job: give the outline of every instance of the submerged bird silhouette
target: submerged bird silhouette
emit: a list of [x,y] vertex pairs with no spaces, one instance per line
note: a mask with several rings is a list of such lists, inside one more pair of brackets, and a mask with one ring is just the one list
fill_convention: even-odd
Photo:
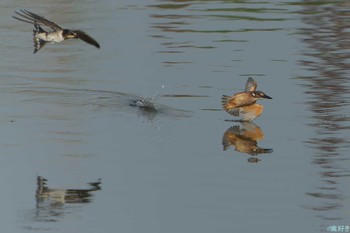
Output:
[[263,106],[255,103],[257,100],[262,98],[269,99],[273,99],[261,91],[256,91],[257,85],[256,81],[249,77],[246,83],[244,92],[240,92],[231,96],[223,95],[221,100],[223,108],[229,113],[234,116],[240,116],[242,121],[251,121],[262,114],[263,110]]
[[[34,55],[38,51],[43,47],[44,47],[47,42],[54,43],[58,43],[65,40],[70,39],[79,39],[100,49],[99,43],[94,39],[83,31],[79,30],[64,29],[60,26],[53,22],[45,18],[24,9],[21,9],[20,12],[14,11],[17,15],[12,17],[23,22],[29,23],[34,25],[33,35],[34,47]],[[54,31],[49,32],[44,30],[41,26],[45,26],[50,28]]]

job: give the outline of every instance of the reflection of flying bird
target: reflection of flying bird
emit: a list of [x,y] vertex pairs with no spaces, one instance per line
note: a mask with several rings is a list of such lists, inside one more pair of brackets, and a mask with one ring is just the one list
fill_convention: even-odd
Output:
[[37,179],[37,183],[36,198],[38,202],[44,202],[49,200],[52,205],[52,203],[56,204],[75,203],[86,203],[90,202],[92,197],[91,192],[101,190],[100,183],[101,185],[101,180],[94,182],[89,183],[90,188],[84,189],[55,189],[49,188],[46,183],[48,181],[42,177],[38,176]]
[[93,199],[93,192],[101,190],[101,179],[94,182],[88,183],[88,187],[82,189],[78,188],[69,189],[57,188],[50,188],[47,184],[47,180],[39,175],[37,178],[37,185],[35,197],[36,201],[36,205],[35,216],[35,220],[41,222],[52,222],[59,221],[64,215],[72,213],[72,209],[69,205],[73,203],[77,211],[77,206],[81,206],[84,204],[90,203]]
[[262,98],[269,99],[273,99],[261,91],[256,91],[257,85],[256,81],[249,77],[246,84],[244,92],[238,93],[232,96],[222,95],[222,105],[225,110],[232,115],[241,117],[242,121],[251,121],[262,114],[263,110],[263,106],[255,103],[257,100]]
[[242,129],[238,125],[231,127],[224,133],[222,141],[223,149],[226,150],[231,146],[234,146],[236,151],[252,155],[256,155],[266,153],[271,153],[274,149],[268,149],[262,148],[257,145],[257,141],[262,140],[264,136],[263,132],[261,128],[252,123],[248,122],[242,122]]
[[[92,45],[100,49],[99,43],[94,39],[83,31],[77,30],[64,29],[55,23],[50,21],[45,18],[26,10],[22,9],[21,8],[20,12],[14,11],[17,15],[12,17],[23,22],[29,23],[34,25],[33,35],[34,47],[34,53],[40,50],[47,42],[56,43],[69,39],[80,39],[87,43]],[[53,31],[48,32],[44,30],[41,26],[50,27]]]

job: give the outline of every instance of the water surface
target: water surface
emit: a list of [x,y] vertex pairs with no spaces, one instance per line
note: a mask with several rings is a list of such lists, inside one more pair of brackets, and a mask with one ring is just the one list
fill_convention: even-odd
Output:
[[[30,3],[23,1],[4,1],[1,5],[1,33],[3,41],[1,61],[0,97],[1,111],[0,159],[3,207],[1,211],[2,227],[6,232],[192,232],[325,232],[329,226],[349,226],[349,151],[349,72],[348,1],[325,2],[321,1],[147,1],[88,1],[82,2],[38,0]],[[36,54],[32,54],[32,26],[10,18],[14,11],[24,8],[44,16],[63,26],[82,29],[95,38],[102,45],[100,50],[80,41],[66,41],[60,44],[48,45]],[[258,89],[267,93],[274,100],[262,100],[266,111],[252,125],[232,121],[232,117],[221,109],[220,99],[222,95],[242,91],[248,76],[258,81]]]

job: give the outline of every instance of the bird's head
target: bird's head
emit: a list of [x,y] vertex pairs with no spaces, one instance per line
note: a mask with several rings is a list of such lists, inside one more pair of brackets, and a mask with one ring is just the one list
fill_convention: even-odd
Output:
[[62,34],[64,38],[69,39],[76,39],[78,38],[78,34],[73,30],[65,29],[64,28]]
[[259,91],[253,91],[252,93],[251,91],[251,95],[254,99],[258,100],[256,99],[272,99],[272,98],[264,93],[265,92]]

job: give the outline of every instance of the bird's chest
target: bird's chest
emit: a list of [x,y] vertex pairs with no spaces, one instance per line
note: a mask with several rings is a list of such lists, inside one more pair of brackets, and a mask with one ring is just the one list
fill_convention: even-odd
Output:
[[58,31],[59,32],[50,32],[46,33],[46,32],[36,34],[36,36],[35,37],[42,40],[49,42],[56,43],[63,41],[65,39],[62,37],[62,33]]

